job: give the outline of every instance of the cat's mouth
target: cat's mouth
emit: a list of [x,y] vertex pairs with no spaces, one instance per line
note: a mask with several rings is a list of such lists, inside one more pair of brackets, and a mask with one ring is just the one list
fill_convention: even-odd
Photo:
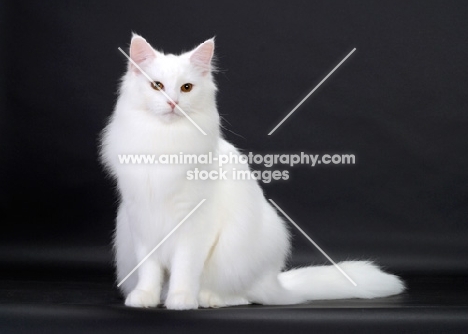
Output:
[[179,113],[179,112],[174,109],[169,111],[168,111],[161,114],[159,115],[170,118],[176,117],[179,117],[183,115]]

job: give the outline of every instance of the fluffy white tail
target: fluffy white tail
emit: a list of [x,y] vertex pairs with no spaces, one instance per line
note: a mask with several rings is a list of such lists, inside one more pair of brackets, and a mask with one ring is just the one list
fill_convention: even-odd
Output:
[[355,286],[333,266],[326,266],[308,267],[296,269],[281,273],[276,277],[273,276],[268,278],[251,291],[249,298],[252,302],[264,304],[295,304],[313,300],[360,298],[373,298],[389,296],[401,293],[405,288],[403,283],[397,276],[390,274],[384,272],[371,262],[363,261],[346,261],[338,264],[341,269],[358,285]]

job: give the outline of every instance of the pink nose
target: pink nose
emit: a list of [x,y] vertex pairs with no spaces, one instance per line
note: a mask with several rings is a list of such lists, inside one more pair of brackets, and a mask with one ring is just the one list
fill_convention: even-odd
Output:
[[177,103],[178,105],[178,102],[176,101],[169,101],[167,103],[172,107],[170,108],[174,109]]

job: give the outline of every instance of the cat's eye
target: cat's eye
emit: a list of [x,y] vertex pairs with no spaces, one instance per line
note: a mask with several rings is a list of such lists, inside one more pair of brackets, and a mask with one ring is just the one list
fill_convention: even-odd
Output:
[[187,84],[183,84],[181,87],[181,91],[184,92],[190,92],[192,90],[193,86],[193,84],[189,83],[185,83]]
[[154,89],[160,91],[158,90],[164,89],[164,85],[160,82],[158,81],[155,81],[151,82],[151,87]]

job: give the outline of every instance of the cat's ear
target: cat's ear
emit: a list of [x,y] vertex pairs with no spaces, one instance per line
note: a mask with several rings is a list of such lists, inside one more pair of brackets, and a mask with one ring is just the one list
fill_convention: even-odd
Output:
[[[156,58],[156,52],[146,40],[142,37],[138,35],[134,34],[131,41],[130,52],[130,58],[140,67]],[[132,63],[131,67],[134,71],[138,72],[138,70]]]
[[212,70],[212,60],[214,53],[214,49],[215,45],[214,42],[214,38],[213,38],[206,41],[201,44],[191,52],[190,58],[190,62],[196,67],[201,70],[204,76]]

